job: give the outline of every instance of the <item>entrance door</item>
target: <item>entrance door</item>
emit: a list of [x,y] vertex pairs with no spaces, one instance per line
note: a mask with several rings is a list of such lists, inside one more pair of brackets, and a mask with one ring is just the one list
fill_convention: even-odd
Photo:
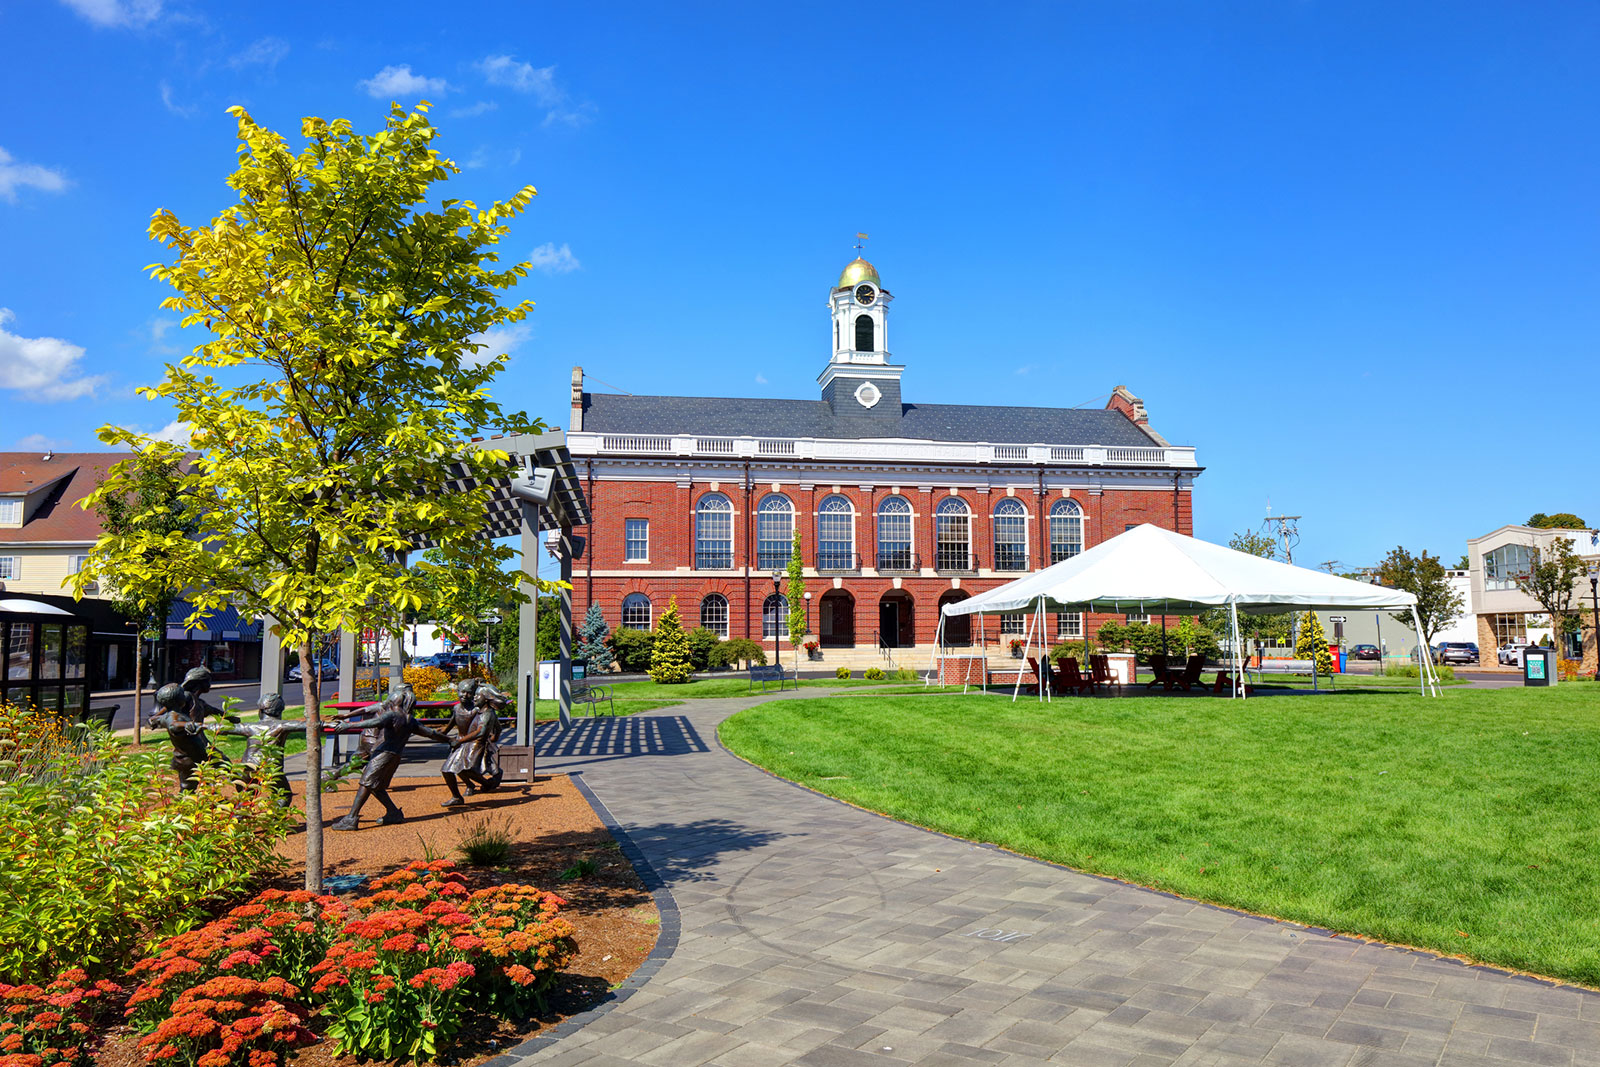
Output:
[[880,605],[879,635],[881,644],[886,647],[895,648],[900,647],[899,634],[899,605],[893,601],[882,601]]

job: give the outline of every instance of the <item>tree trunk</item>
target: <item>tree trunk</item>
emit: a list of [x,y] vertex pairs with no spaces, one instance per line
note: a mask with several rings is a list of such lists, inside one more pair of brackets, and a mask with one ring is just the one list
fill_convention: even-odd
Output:
[[142,744],[142,714],[143,670],[142,656],[143,640],[142,633],[136,633],[135,654],[135,693],[134,716],[134,737],[136,746]]
[[304,803],[306,827],[305,887],[309,891],[320,892],[322,887],[323,857],[322,775],[321,768],[323,742],[318,670],[312,659],[311,643],[308,637],[298,645],[305,717],[307,723],[306,780]]

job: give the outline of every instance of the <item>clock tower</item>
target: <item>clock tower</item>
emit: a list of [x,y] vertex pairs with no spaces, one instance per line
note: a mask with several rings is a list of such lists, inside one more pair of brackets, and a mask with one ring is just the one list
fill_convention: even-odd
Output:
[[892,364],[887,342],[887,312],[893,297],[884,287],[874,266],[859,256],[845,267],[829,296],[833,343],[831,359],[819,378],[823,397],[838,416],[854,415],[875,421],[888,419],[897,422],[901,416],[900,377],[905,367]]

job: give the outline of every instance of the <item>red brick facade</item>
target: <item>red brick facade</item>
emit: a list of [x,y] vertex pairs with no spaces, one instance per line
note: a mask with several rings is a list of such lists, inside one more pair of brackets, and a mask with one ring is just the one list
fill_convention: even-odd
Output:
[[[757,568],[753,511],[770,492],[779,491],[792,502],[801,536],[807,588],[813,595],[808,632],[818,634],[820,599],[838,587],[854,599],[854,644],[869,647],[880,625],[880,600],[890,594],[915,621],[894,637],[899,647],[927,647],[935,641],[939,599],[956,587],[970,595],[1011,581],[1026,572],[992,570],[994,507],[1012,493],[1027,506],[1028,571],[1049,560],[1049,507],[1063,498],[1063,472],[1046,472],[1046,493],[1040,495],[1038,473],[1018,473],[1012,481],[986,469],[987,491],[966,485],[967,477],[929,485],[925,475],[903,469],[864,479],[860,470],[851,470],[848,484],[823,467],[786,471],[784,479],[745,482],[742,470],[723,478],[676,480],[619,479],[607,471],[610,458],[578,460],[596,524],[579,532],[587,543],[574,568],[574,615],[581,619],[591,602],[598,602],[611,628],[622,622],[622,600],[634,592],[648,596],[656,620],[675,597],[687,628],[699,625],[701,600],[714,593],[727,598],[729,635],[762,639],[761,607],[773,590],[770,570]],[[1083,548],[1089,548],[1142,522],[1192,535],[1192,493],[1186,482],[1176,487],[1152,479],[1151,488],[1065,489],[1082,509]],[[817,509],[822,500],[836,493],[850,501],[854,511],[854,545],[862,566],[839,572],[817,571]],[[958,495],[970,508],[970,545],[979,567],[974,571],[936,573],[934,507],[948,495]],[[876,567],[878,507],[894,493],[912,504],[912,549],[921,567],[914,572],[879,573]],[[732,569],[695,570],[696,505],[706,493],[724,494],[732,506]],[[648,521],[648,560],[627,562],[623,537],[627,518]],[[997,622],[984,624],[989,644],[997,641]],[[1109,616],[1095,616],[1084,621],[1089,633]]]

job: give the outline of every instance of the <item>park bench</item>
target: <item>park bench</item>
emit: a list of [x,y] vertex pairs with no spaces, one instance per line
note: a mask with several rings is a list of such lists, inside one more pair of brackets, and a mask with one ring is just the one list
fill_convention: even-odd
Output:
[[798,689],[797,680],[794,675],[786,671],[780,666],[750,665],[749,670],[750,689],[754,689],[756,683],[760,682],[762,694],[767,693],[769,684],[777,683],[778,691],[782,691],[786,683],[792,688]]
[[599,714],[599,706],[602,701],[608,705],[608,714],[615,715],[614,701],[611,687],[582,680],[574,680],[571,684],[571,698],[574,709],[580,704],[587,704],[592,708],[591,714]]

